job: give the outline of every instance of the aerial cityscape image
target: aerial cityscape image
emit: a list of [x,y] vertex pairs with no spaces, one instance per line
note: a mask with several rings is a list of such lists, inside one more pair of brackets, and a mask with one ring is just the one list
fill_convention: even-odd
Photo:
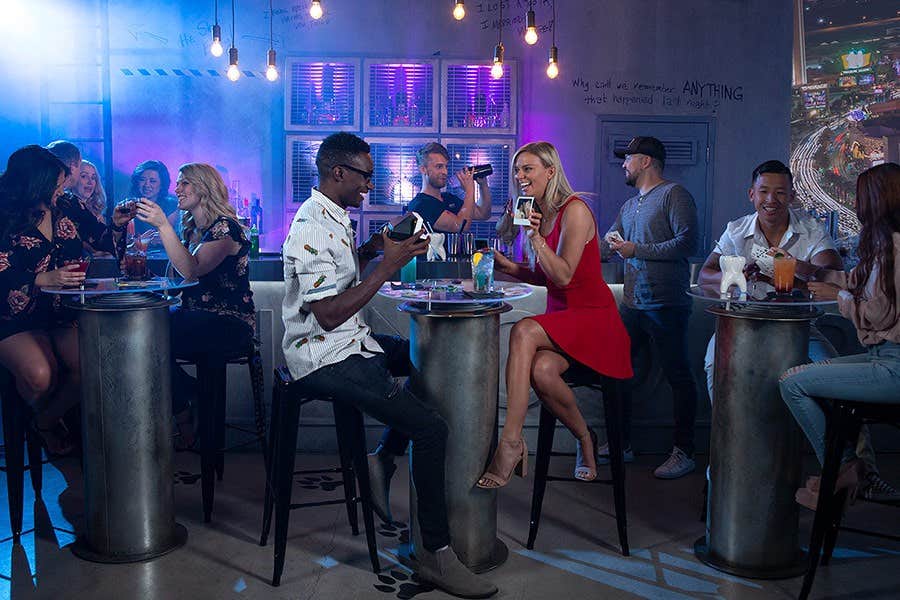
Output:
[[852,256],[859,227],[854,208],[855,182],[859,173],[881,162],[898,160],[900,152],[900,5],[894,0],[802,0],[802,13],[795,24],[796,35],[791,140],[791,162],[798,199],[804,207],[826,219],[847,254]]

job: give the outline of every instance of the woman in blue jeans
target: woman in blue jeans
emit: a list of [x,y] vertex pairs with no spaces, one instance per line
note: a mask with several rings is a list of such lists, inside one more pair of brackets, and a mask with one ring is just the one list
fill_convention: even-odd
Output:
[[[182,216],[180,238],[160,205],[142,198],[137,204],[137,218],[158,230],[160,239],[175,269],[186,279],[198,279],[198,285],[183,290],[181,307],[171,314],[171,345],[174,358],[189,358],[212,353],[227,356],[247,348],[255,331],[255,309],[249,282],[249,255],[250,243],[228,200],[228,191],[217,170],[209,164],[191,163],[180,167],[175,189]],[[179,367],[173,366],[173,408],[183,447],[192,447],[194,440],[190,403],[195,381]]]
[[[780,384],[782,396],[812,445],[820,464],[824,461],[825,437],[825,415],[820,403],[835,398],[876,403],[900,403],[900,301],[900,171],[900,164],[886,163],[862,172],[857,181],[857,215],[862,226],[859,236],[859,265],[837,283],[809,282],[809,288],[817,299],[837,300],[841,314],[852,321],[857,330],[859,340],[868,350],[863,354],[840,357],[790,369],[782,376]],[[851,451],[840,470],[836,490],[847,488],[854,494],[863,473],[861,461]],[[818,478],[810,478],[806,487],[799,489],[795,497],[799,503],[814,510],[818,499]]]

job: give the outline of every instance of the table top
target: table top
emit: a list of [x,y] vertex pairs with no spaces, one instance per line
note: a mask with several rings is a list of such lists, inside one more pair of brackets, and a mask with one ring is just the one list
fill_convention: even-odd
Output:
[[397,282],[386,282],[379,290],[378,295],[405,302],[428,302],[436,304],[491,304],[521,299],[531,295],[532,289],[526,284],[495,281],[494,286],[495,294],[483,296],[473,293],[472,280],[438,280],[418,280],[413,288],[406,284],[401,284]]
[[86,278],[84,289],[77,287],[49,287],[41,288],[41,292],[64,295],[90,297],[132,293],[161,292],[181,289],[197,285],[197,280],[185,280],[181,278],[173,278],[156,277],[143,281],[128,281],[118,278]]
[[761,289],[759,291],[751,289],[752,284],[748,283],[748,293],[741,293],[737,287],[733,286],[724,294],[720,294],[719,284],[699,285],[691,286],[687,294],[695,298],[712,303],[730,304],[747,306],[770,307],[784,308],[789,307],[804,307],[821,306],[835,303],[836,301],[810,298],[807,290],[795,289],[792,295],[788,296],[777,295],[773,293],[768,293]]

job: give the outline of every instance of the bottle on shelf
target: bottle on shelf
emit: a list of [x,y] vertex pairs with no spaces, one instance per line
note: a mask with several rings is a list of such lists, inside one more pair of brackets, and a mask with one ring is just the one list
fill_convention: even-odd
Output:
[[259,242],[259,231],[254,223],[250,228],[250,232],[249,234],[251,246],[249,252],[249,257],[253,259],[258,258],[260,253]]

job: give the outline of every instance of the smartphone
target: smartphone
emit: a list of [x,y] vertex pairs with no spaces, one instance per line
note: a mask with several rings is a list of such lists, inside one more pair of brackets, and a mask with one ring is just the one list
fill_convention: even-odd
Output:
[[605,238],[608,243],[614,242],[621,243],[625,241],[617,230],[612,230],[614,231],[609,232]]
[[531,224],[530,217],[535,204],[533,196],[520,196],[517,198],[513,221],[514,225],[522,225],[527,226]]
[[[388,237],[393,240],[398,241],[406,240],[416,232],[423,228],[424,221],[418,213],[414,212],[408,212],[401,220],[395,224],[387,223],[386,226],[388,230]],[[423,238],[428,235],[423,233]]]

